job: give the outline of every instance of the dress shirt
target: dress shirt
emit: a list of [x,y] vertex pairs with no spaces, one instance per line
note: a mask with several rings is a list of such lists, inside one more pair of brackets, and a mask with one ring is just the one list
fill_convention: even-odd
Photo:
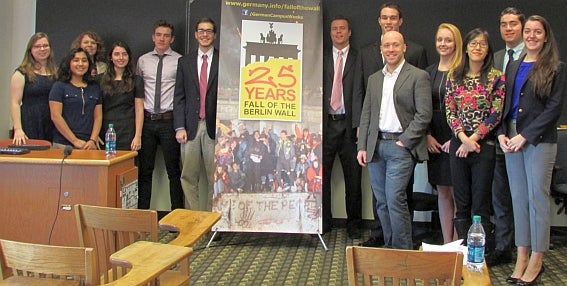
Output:
[[391,74],[387,70],[387,65],[385,65],[381,72],[384,74],[384,79],[382,91],[382,95],[380,112],[379,125],[380,131],[384,132],[393,133],[399,133],[403,131],[402,127],[397,115],[394,103],[394,87],[401,70],[406,60],[402,60],[402,61],[395,70]]
[[[522,42],[512,49],[514,52],[512,61],[517,60],[518,60],[525,46],[525,44],[526,43]],[[504,57],[502,70],[505,72],[505,70],[510,59],[509,60],[508,50],[511,48],[507,47],[506,46]]]
[[[154,50],[143,55],[138,59],[137,70],[137,74],[142,77],[144,84],[144,109],[152,113],[154,109],[155,90],[157,70],[157,66],[159,61],[158,52]],[[163,54],[167,55],[163,59],[161,94],[161,109],[160,113],[171,111],[173,110],[173,102],[178,60],[181,56],[181,55],[170,48]]]
[[[329,114],[345,114],[344,99],[344,92],[343,94],[341,90],[342,95],[341,99],[342,101],[342,105],[339,109],[335,110],[329,107]],[[344,76],[344,71],[345,65],[348,55],[349,47],[351,46],[348,46],[343,49],[342,50],[343,54],[343,58],[342,73]],[[333,48],[333,60],[334,62],[333,67],[336,67],[337,62],[338,54],[340,50],[334,47]]]

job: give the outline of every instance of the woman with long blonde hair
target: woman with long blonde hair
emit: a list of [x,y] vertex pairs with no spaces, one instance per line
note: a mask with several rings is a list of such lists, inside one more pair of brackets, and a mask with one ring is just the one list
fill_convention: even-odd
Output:
[[27,139],[38,139],[52,141],[53,125],[50,118],[49,102],[48,97],[52,86],[55,81],[57,70],[52,49],[48,37],[45,33],[39,32],[31,36],[28,42],[22,62],[13,74],[10,84],[10,108],[14,134],[13,139],[13,143],[18,145],[25,144]]
[[443,235],[444,243],[451,242],[455,237],[453,229],[453,220],[455,213],[455,203],[451,178],[451,174],[449,156],[449,150],[452,133],[446,119],[445,110],[446,83],[448,79],[448,74],[456,68],[462,62],[462,39],[460,31],[455,25],[448,23],[443,23],[439,25],[435,38],[436,48],[439,55],[439,62],[426,68],[426,70],[429,74],[432,85],[432,99],[433,115],[429,130],[429,134],[427,135],[429,156],[428,165],[428,175],[429,183],[436,188],[438,195],[438,205],[440,222]]

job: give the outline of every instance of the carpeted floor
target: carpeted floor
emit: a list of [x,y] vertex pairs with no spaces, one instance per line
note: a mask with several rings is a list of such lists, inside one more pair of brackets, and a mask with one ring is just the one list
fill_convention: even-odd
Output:
[[[212,243],[209,249],[205,247],[208,241],[208,236],[196,244],[191,259],[191,285],[344,285],[348,285],[345,257],[345,248],[349,245],[355,245],[367,238],[366,231],[361,240],[348,239],[346,228],[337,228],[322,236],[329,250],[325,251],[318,237],[304,234],[237,233],[222,233],[222,240]],[[546,270],[542,278],[543,285],[567,285],[567,236],[552,236],[552,248],[545,257]],[[506,285],[505,278],[511,274],[514,264],[509,264],[490,268],[492,285]],[[167,241],[173,238],[174,234],[162,233],[159,241]],[[432,238],[425,237],[423,241],[434,242]]]

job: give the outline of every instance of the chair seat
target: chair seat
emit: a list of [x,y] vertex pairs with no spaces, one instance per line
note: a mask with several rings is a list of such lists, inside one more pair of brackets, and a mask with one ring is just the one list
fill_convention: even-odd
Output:
[[421,192],[414,192],[412,196],[413,196],[414,210],[419,211],[434,211],[438,210],[438,200],[437,195]]

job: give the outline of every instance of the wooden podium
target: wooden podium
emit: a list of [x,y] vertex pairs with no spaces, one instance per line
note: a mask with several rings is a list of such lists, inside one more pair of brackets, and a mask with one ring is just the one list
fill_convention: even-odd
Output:
[[22,155],[0,155],[0,238],[33,243],[73,246],[79,246],[78,235],[73,206],[79,203],[84,204],[115,207],[122,207],[121,188],[137,180],[137,169],[133,161],[138,152],[132,151],[118,151],[116,156],[107,158],[104,151],[73,150],[72,154],[63,160],[63,149],[51,149],[42,151],[35,151]]

